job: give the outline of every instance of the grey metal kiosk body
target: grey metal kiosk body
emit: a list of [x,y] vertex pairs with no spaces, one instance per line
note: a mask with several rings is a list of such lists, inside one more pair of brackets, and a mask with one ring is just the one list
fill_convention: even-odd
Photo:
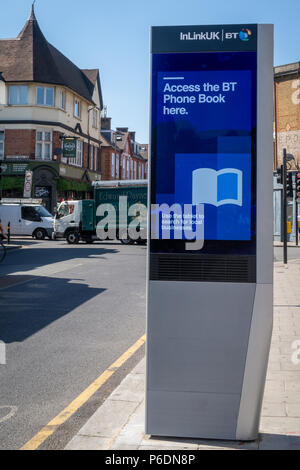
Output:
[[[185,251],[185,240],[164,239],[158,235],[148,243],[146,416],[146,433],[151,435],[241,440],[252,440],[257,437],[272,330],[273,299],[272,195],[273,25],[226,25],[208,26],[152,27],[152,96],[149,204],[174,203],[201,201],[204,205],[204,246],[200,249]],[[214,187],[214,181],[225,174],[227,178],[216,183],[216,201],[206,201],[202,188]],[[196,189],[191,189],[191,182],[200,182]],[[234,184],[242,186],[233,191]]]

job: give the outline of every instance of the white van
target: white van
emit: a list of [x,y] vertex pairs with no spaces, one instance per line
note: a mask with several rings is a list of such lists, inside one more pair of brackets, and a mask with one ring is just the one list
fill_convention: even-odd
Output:
[[41,240],[47,237],[51,239],[53,230],[53,222],[54,220],[51,214],[40,204],[32,202],[14,202],[14,200],[8,202],[8,200],[2,199],[0,202],[0,218],[5,235],[7,234],[8,221],[10,224],[10,234],[19,236],[26,235],[30,235],[36,239]]

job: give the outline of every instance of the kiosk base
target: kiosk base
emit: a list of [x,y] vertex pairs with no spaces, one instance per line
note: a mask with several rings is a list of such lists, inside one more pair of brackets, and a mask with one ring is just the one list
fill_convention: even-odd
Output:
[[272,329],[272,284],[186,282],[150,281],[148,295],[146,418],[146,432],[151,435],[239,440],[252,440],[257,438],[259,421]]

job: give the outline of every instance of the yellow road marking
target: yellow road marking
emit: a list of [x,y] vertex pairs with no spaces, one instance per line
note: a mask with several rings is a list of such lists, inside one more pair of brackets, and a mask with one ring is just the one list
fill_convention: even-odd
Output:
[[20,450],[35,450],[64,423],[99,389],[140,347],[145,343],[146,336],[144,335],[124,353],[87,388],[62,411],[21,448]]

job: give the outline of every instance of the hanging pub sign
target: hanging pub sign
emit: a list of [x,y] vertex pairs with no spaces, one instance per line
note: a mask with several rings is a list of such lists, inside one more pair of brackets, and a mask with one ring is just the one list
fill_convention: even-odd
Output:
[[63,157],[68,158],[76,158],[77,144],[77,138],[75,137],[69,137],[71,138],[65,137],[63,140]]

